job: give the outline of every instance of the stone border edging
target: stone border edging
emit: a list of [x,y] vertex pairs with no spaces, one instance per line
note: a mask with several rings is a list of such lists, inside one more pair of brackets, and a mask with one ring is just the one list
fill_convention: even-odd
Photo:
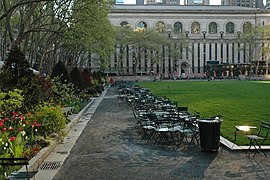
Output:
[[[38,168],[44,161],[48,156],[55,148],[61,141],[61,139],[60,138],[56,138],[55,140],[51,142],[49,146],[46,147],[41,149],[42,150],[38,152],[38,154],[33,157],[29,162],[29,163],[28,167],[29,171],[37,170]],[[92,100],[67,124],[64,130],[64,131],[68,133],[71,129],[80,119],[87,110],[92,104],[95,101],[93,100]],[[25,167],[23,167],[18,171],[24,171],[26,170]]]

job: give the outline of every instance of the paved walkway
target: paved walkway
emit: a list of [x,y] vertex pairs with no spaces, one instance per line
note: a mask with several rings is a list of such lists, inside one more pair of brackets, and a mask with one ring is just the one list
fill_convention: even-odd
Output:
[[[86,112],[80,123],[85,123],[85,128],[77,128],[77,131],[82,131],[82,134],[78,137],[77,141],[73,141],[73,147],[70,152],[67,144],[65,152],[62,151],[62,155],[67,157],[58,172],[47,170],[42,173],[48,175],[46,179],[51,179],[49,174],[55,174],[53,180],[111,180],[115,179],[120,180],[145,179],[149,180],[170,179],[170,180],[177,179],[270,179],[270,153],[268,152],[269,157],[265,158],[263,154],[259,154],[252,158],[253,153],[246,153],[242,151],[232,151],[222,146],[218,152],[206,152],[194,147],[160,145],[141,141],[139,136],[136,130],[133,126],[135,121],[131,110],[127,104],[118,102],[114,88],[110,88],[97,108],[94,113],[90,111]],[[53,159],[57,159],[61,154],[59,150]]]

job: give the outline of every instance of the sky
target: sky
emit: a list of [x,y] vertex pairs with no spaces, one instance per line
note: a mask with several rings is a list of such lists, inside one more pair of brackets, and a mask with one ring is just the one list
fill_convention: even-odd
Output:
[[[210,5],[221,5],[221,0],[210,0]],[[136,4],[136,0],[124,0],[124,3],[127,4]],[[183,4],[183,1],[185,0],[181,0],[181,4]],[[267,0],[264,0],[264,4],[265,2]]]

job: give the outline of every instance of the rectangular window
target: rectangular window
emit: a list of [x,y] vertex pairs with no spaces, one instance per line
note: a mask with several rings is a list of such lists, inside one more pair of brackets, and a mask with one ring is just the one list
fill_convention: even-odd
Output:
[[221,62],[223,62],[223,43],[221,43],[221,47],[220,51],[222,52],[220,52],[221,58]]
[[192,71],[194,74],[194,43],[192,43]]
[[160,55],[158,51],[156,53],[157,60],[156,67],[157,68],[156,71],[159,75],[160,72],[160,64],[159,66],[160,60]]
[[229,44],[227,42],[226,47],[226,62],[229,63]]
[[126,46],[127,52],[127,63],[126,61],[127,64],[126,65],[128,70],[129,64],[129,58],[130,60],[129,55],[130,57],[129,50],[130,50],[128,45]]
[[251,60],[252,56],[252,44],[249,44],[249,48],[248,52],[249,54],[248,59]]
[[198,43],[198,73],[200,73],[200,43]]
[[148,52],[146,48],[144,51],[144,70],[146,74],[147,72],[147,67],[148,57],[148,53],[147,55]]
[[216,58],[218,57],[217,54],[218,50],[217,52],[217,43],[215,43],[215,60],[219,60]]
[[162,70],[163,68],[162,73],[165,74],[165,55],[166,57],[165,51],[165,47],[163,44],[162,49],[163,54],[162,63]]
[[168,72],[171,73],[171,47],[169,44],[168,49],[168,67],[169,65],[168,69],[169,67]]
[[[206,45],[204,42],[203,47],[203,59],[204,69],[206,65]],[[206,71],[206,69],[203,70]]]
[[209,43],[209,60],[212,60],[212,45],[213,44]]
[[235,50],[234,47],[235,49],[235,44],[233,42],[232,44],[232,63],[235,63]]
[[180,59],[183,59],[183,47],[181,42],[180,45]]
[[[263,50],[262,54],[262,61],[266,60],[265,59],[264,56],[265,58],[265,54]],[[262,45],[262,49],[264,49],[265,44],[264,43],[263,41]]]
[[245,64],[246,60],[246,43],[244,43],[244,47],[242,48],[244,48],[243,53],[243,61]]
[[123,67],[123,63],[124,57],[123,59],[124,54],[123,56],[123,49],[121,45],[120,47],[120,55],[119,59],[120,63],[120,67],[121,71]]
[[238,52],[237,50],[238,54],[238,63],[240,63],[240,57],[241,53],[240,48],[240,43],[238,43]]
[[188,45],[186,45],[186,59],[188,60],[189,57],[188,56],[189,51],[188,50]]

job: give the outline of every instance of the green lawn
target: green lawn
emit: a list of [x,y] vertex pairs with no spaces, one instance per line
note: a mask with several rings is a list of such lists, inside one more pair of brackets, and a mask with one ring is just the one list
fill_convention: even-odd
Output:
[[[179,106],[185,106],[189,107],[189,111],[192,113],[196,111],[200,112],[201,116],[207,118],[218,114],[222,115],[223,122],[221,124],[221,132],[222,136],[232,141],[234,140],[235,125],[246,125],[259,126],[261,121],[270,122],[270,82],[264,81],[196,81],[198,82],[190,81],[177,82],[144,82],[138,83],[139,85],[150,89],[154,94],[167,97],[172,101],[177,101]],[[237,135],[237,144],[243,145],[249,143],[246,137],[239,132]]]

